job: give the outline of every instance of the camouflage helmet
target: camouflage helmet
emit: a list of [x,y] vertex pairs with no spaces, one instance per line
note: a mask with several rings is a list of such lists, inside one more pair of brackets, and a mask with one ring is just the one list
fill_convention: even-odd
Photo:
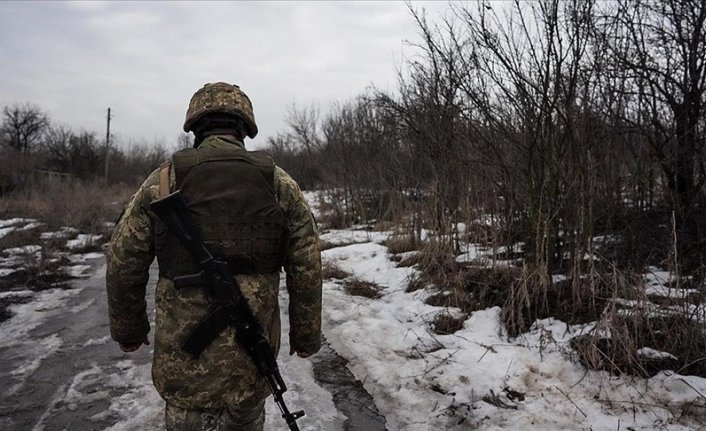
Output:
[[220,82],[216,83],[207,83],[192,96],[186,115],[185,122],[183,128],[185,132],[192,131],[195,123],[205,115],[211,113],[223,113],[235,115],[244,121],[248,127],[247,137],[253,138],[258,134],[258,129],[255,120],[251,102],[247,95],[236,85]]

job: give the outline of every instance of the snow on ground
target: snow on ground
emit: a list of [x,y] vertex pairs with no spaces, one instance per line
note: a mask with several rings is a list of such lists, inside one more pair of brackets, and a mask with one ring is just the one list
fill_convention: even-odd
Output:
[[322,242],[331,246],[336,246],[347,245],[355,243],[368,243],[372,241],[380,242],[388,237],[388,233],[381,232],[367,231],[361,228],[357,229],[353,228],[352,229],[330,230],[320,235],[320,239]]
[[0,228],[0,238],[1,238],[12,232],[16,230],[17,228],[13,226],[9,226],[9,227]]
[[14,219],[0,220],[0,238],[1,238],[14,231],[18,230],[22,230],[24,231],[34,229],[44,225],[43,223],[39,223],[36,219],[13,218]]
[[75,278],[88,277],[91,275],[90,272],[91,266],[87,265],[73,265],[71,266],[63,267],[63,271],[68,275]]
[[[290,411],[305,410],[306,416],[298,421],[301,431],[342,431],[345,417],[337,411],[333,403],[332,395],[315,382],[311,361],[293,356],[289,356],[289,341],[287,336],[289,332],[288,311],[288,298],[285,290],[281,288],[279,297],[282,314],[282,336],[280,352],[278,359],[280,370],[288,390],[284,395],[285,402]],[[285,429],[285,423],[276,405],[270,396],[266,404],[266,418],[265,431],[275,431]]]
[[[62,289],[53,289],[34,293],[36,299],[30,303],[13,305],[9,308],[16,314],[9,320],[2,323],[2,331],[0,331],[0,345],[7,347],[26,342],[28,333],[46,320],[48,317],[58,315],[66,312],[66,304],[70,298],[78,294],[79,290],[73,289],[68,290]],[[31,292],[29,291],[15,291],[3,293],[6,295],[14,295]]]
[[77,234],[78,230],[72,227],[68,227],[64,226],[59,231],[51,232],[44,232],[40,234],[41,239],[45,240],[57,238],[65,238]]
[[10,255],[27,255],[36,253],[42,250],[42,247],[39,245],[27,245],[25,246],[8,248],[2,251]]
[[[451,335],[437,335],[430,330],[430,321],[444,309],[424,304],[424,291],[405,293],[406,282],[413,269],[396,267],[389,259],[384,246],[373,242],[329,249],[323,252],[324,260],[335,260],[341,268],[382,287],[383,298],[375,299],[349,296],[337,282],[325,282],[324,330],[332,347],[349,361],[349,367],[375,399],[391,430],[437,430],[468,429],[469,423],[483,430],[508,429],[567,430],[666,429],[672,430],[701,429],[704,417],[680,415],[688,410],[705,412],[706,379],[662,373],[650,379],[618,378],[603,372],[587,371],[573,360],[568,345],[570,338],[591,329],[591,324],[573,328],[553,318],[536,322],[531,331],[513,340],[504,334],[500,321],[500,311],[497,307],[472,313],[461,331]],[[524,395],[524,400],[512,399],[513,390]]]
[[67,241],[66,246],[67,249],[72,250],[83,248],[88,246],[92,246],[102,239],[102,235],[88,234],[79,234],[76,238],[71,240]]
[[0,277],[4,277],[16,272],[16,269],[12,268],[0,268]]
[[0,228],[5,228],[11,226],[16,226],[22,224],[26,224],[35,223],[38,221],[34,219],[16,218],[12,218],[14,219],[0,220]]
[[2,331],[0,331],[0,345],[4,348],[14,348],[28,360],[15,369],[5,370],[19,382],[7,389],[9,394],[16,392],[23,384],[25,378],[37,369],[43,359],[54,353],[63,343],[60,337],[56,334],[52,334],[40,340],[34,340],[28,335],[32,330],[40,325],[49,318],[66,312],[66,303],[79,292],[75,290],[52,289],[44,292],[36,293],[29,291],[4,292],[2,297],[15,296],[35,296],[34,301],[24,304],[11,305],[10,310],[16,314],[7,321],[2,323]]
[[646,285],[645,294],[659,296],[675,299],[681,299],[689,297],[691,295],[696,295],[700,292],[695,289],[682,289],[672,285],[674,281],[671,272],[660,270],[659,268],[652,267],[648,268],[649,272],[644,276]]
[[99,259],[103,257],[104,255],[103,253],[91,252],[92,253],[78,254],[72,254],[68,256],[68,259],[72,262],[76,263],[94,259]]
[[[706,379],[663,372],[649,379],[616,376],[587,370],[576,362],[568,343],[571,337],[590,331],[594,325],[570,326],[556,319],[537,320],[528,333],[511,340],[503,331],[498,307],[473,312],[461,330],[451,335],[438,335],[431,330],[431,322],[438,313],[458,313],[423,303],[428,291],[405,292],[413,268],[396,267],[383,243],[389,233],[350,229],[325,232],[320,239],[336,247],[323,251],[323,260],[333,260],[343,269],[382,288],[379,300],[348,295],[339,282],[327,280],[324,285],[323,329],[332,348],[349,361],[348,367],[372,396],[380,413],[386,417],[389,431],[478,429],[483,430],[699,430],[706,424]],[[125,360],[109,366],[94,364],[78,373],[61,389],[43,415],[49,415],[56,404],[76,405],[91,400],[107,400],[108,408],[92,417],[96,424],[110,419],[112,430],[161,429],[164,403],[151,384],[150,365]],[[81,313],[95,305],[89,299],[67,310],[66,302],[80,291],[55,289],[44,292],[11,292],[15,295],[35,295],[35,301],[10,307],[17,314],[1,326],[0,345],[23,351],[28,361],[7,372],[20,379],[32,373],[43,359],[62,347],[61,333],[49,334],[38,342],[27,337],[30,331],[51,316],[66,312]],[[283,338],[279,364],[289,390],[284,397],[291,411],[304,409],[308,415],[299,422],[302,430],[342,430],[345,417],[335,409],[331,394],[315,382],[310,361],[288,355],[287,294],[281,295]],[[669,289],[668,294],[674,297],[665,274],[654,270],[646,279],[647,290]],[[266,431],[284,429],[275,404],[268,400]],[[104,333],[86,334],[85,347],[113,343]],[[464,259],[480,259],[488,250],[468,247]],[[645,348],[639,353],[656,358],[664,353]],[[12,227],[25,221],[0,226]],[[6,390],[16,391],[21,383]]]
[[[150,430],[163,429],[164,402],[159,396],[152,384],[151,377],[151,363],[136,366],[131,360],[124,360],[115,365],[120,371],[109,381],[109,385],[121,388],[123,393],[116,397],[110,398],[111,404],[107,410],[93,417],[94,420],[99,420],[104,417],[116,417],[121,419],[107,430],[113,431]],[[97,373],[97,379],[103,379],[104,373]]]

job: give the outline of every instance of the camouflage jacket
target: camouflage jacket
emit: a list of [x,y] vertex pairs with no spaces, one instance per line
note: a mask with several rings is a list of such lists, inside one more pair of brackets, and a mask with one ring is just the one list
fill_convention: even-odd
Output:
[[[251,397],[265,397],[269,391],[244,349],[236,343],[233,328],[226,329],[196,360],[181,350],[180,345],[207,310],[207,300],[202,289],[187,289],[177,292],[171,280],[160,276],[155,290],[156,326],[152,375],[157,390],[166,401],[185,408],[213,408],[236,403]],[[116,341],[124,343],[140,342],[150,330],[146,309],[145,295],[149,268],[155,257],[154,242],[155,216],[147,205],[159,197],[159,170],[155,170],[130,200],[114,231],[108,252],[106,277],[111,336]],[[313,216],[296,182],[283,170],[276,167],[274,180],[277,200],[284,212],[290,232],[284,267],[289,300],[290,344],[295,350],[313,353],[320,349],[321,331],[321,265],[317,231]],[[236,275],[237,280],[253,311],[260,320],[273,348],[279,349],[280,329],[278,295],[280,276],[275,274]],[[216,137],[209,137],[200,145],[218,148],[234,144]],[[175,180],[173,169],[170,168],[170,188],[173,192]]]

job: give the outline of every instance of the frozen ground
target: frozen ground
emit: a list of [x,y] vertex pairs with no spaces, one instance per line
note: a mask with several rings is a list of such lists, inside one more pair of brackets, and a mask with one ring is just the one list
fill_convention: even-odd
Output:
[[[3,367],[0,383],[6,390],[0,396],[0,430],[71,430],[78,429],[103,430],[163,430],[163,402],[152,386],[150,374],[151,350],[144,347],[134,354],[123,354],[108,336],[107,311],[104,289],[105,265],[100,265],[92,277],[74,283],[75,289],[55,289],[40,293],[32,302],[12,307],[16,315],[0,325],[0,357]],[[285,396],[291,410],[306,409],[306,419],[300,421],[302,430],[342,430],[346,417],[339,413],[333,403],[331,393],[320,386],[314,379],[311,361],[281,355],[280,366],[289,388]],[[279,430],[282,426],[275,404],[268,402],[267,430]],[[288,331],[286,315],[286,294],[282,293],[284,334]],[[288,352],[287,342],[283,339],[282,352]],[[153,305],[153,293],[151,289],[147,299]],[[156,266],[153,271],[152,286],[156,275]]]
[[[404,292],[413,269],[396,267],[382,243],[387,233],[343,229],[323,234],[321,239],[334,246],[323,252],[323,260],[335,261],[342,269],[381,287],[382,297],[377,300],[348,295],[337,280],[324,281],[324,333],[333,350],[347,361],[347,369],[360,381],[391,430],[693,430],[706,429],[706,379],[664,372],[650,379],[613,376],[603,372],[587,371],[574,360],[567,340],[591,329],[591,325],[571,326],[554,319],[537,320],[530,331],[515,339],[508,338],[500,326],[499,309],[492,308],[475,312],[454,335],[436,335],[429,324],[439,312],[458,313],[423,303],[429,291]],[[0,397],[0,430],[56,430],[69,429],[152,430],[161,429],[163,404],[150,382],[150,350],[144,347],[134,354],[122,354],[108,336],[102,260],[88,260],[81,265],[92,265],[94,275],[77,281],[71,290],[54,289],[37,294],[33,302],[11,306],[16,315],[0,325],[0,383],[5,389]],[[285,397],[292,410],[303,408],[308,414],[300,423],[303,430],[368,429],[346,427],[346,417],[328,385],[317,375],[316,362],[287,356],[286,335],[279,362],[290,390]],[[647,280],[650,291],[674,295],[666,290],[666,274],[656,271]],[[267,431],[284,429],[273,404],[268,402]],[[286,313],[287,295],[282,291],[282,311]],[[658,355],[662,352],[644,350],[644,355]],[[482,251],[469,249],[469,259]]]
[[[333,348],[350,361],[349,366],[373,396],[381,413],[386,417],[389,429],[396,430],[508,429],[565,430],[651,430],[656,429],[681,430],[706,428],[706,379],[666,372],[649,379],[615,377],[603,372],[589,372],[573,361],[568,345],[570,338],[591,329],[591,325],[571,326],[554,319],[537,321],[530,332],[512,340],[505,335],[500,325],[499,307],[473,313],[461,330],[452,335],[438,335],[431,331],[430,323],[437,314],[450,311],[424,304],[425,291],[404,292],[412,269],[395,267],[376,233],[372,242],[335,248],[324,251],[324,259],[336,261],[341,268],[382,287],[384,293],[381,299],[350,297],[337,282],[326,282],[324,328]],[[343,232],[334,232],[328,235],[339,237]],[[649,278],[651,287],[656,279]]]

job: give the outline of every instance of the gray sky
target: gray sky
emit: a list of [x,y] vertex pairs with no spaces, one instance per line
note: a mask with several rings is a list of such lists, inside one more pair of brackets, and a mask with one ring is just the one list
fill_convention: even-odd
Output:
[[[418,30],[405,4],[401,2],[197,2],[4,2],[0,3],[0,15],[4,17],[0,32],[0,105],[29,102],[39,106],[48,113],[54,122],[82,129],[104,132],[106,108],[110,106],[115,114],[111,128],[119,140],[174,141],[180,132],[188,102],[192,94],[206,82],[225,81],[238,84],[252,99],[260,133],[251,146],[262,145],[267,137],[285,129],[284,118],[292,103],[302,106],[317,104],[324,109],[333,101],[348,100],[372,84],[384,89],[395,89],[395,71],[404,57],[415,52],[404,40],[418,41]],[[447,7],[446,2],[414,2],[413,6],[427,9],[430,21],[440,16]]]

